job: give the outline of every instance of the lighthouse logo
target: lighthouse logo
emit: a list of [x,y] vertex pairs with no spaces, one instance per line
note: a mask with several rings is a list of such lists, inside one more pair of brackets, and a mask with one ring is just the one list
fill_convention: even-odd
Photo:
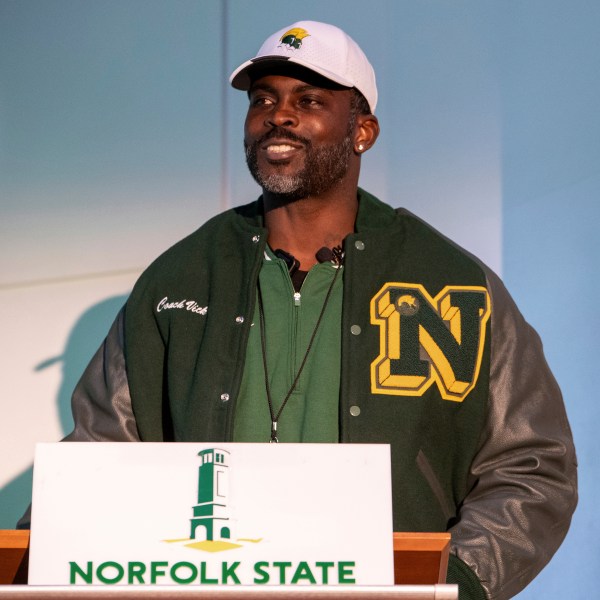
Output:
[[192,506],[192,515],[190,521],[190,531],[189,538],[182,539],[164,540],[169,543],[183,543],[184,547],[210,552],[218,552],[238,548],[248,543],[259,543],[263,539],[241,538],[236,538],[229,504],[230,496],[230,451],[218,448],[202,449],[198,454],[199,459],[196,501]]
[[213,448],[200,451],[198,455],[200,459],[200,465],[198,469],[198,485],[197,502],[193,507],[193,516],[191,520],[191,527],[190,538],[211,541],[217,541],[230,540],[232,536],[231,521],[228,508],[229,476],[229,462],[230,454],[227,450]]

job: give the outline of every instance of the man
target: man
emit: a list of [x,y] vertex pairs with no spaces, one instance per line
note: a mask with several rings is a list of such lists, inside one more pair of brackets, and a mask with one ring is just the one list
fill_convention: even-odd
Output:
[[373,70],[359,47],[341,30],[319,22],[299,22],[268,37],[256,56],[233,72],[231,84],[249,95],[244,141],[249,169],[264,191],[259,201],[219,215],[162,255],[142,276],[74,393],[75,431],[66,439],[125,441],[379,442],[392,444],[394,527],[396,531],[450,531],[453,538],[448,580],[460,584],[461,598],[508,598],[524,587],[544,566],[565,536],[576,501],[575,453],[560,393],[543,357],[540,340],[523,319],[499,279],[484,266],[405,210],[395,211],[358,187],[361,156],[376,142],[380,127],[374,114],[378,95]]

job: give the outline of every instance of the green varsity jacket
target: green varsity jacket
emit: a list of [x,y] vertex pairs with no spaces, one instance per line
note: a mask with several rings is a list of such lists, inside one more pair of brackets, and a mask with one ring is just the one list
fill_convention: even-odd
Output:
[[[575,451],[560,392],[546,364],[538,336],[524,320],[498,278],[488,268],[409,212],[392,209],[361,189],[355,232],[346,238],[344,248],[341,368],[339,415],[340,443],[389,443],[391,448],[394,527],[396,531],[451,531],[453,544],[448,580],[461,583],[461,598],[508,598],[518,592],[540,571],[565,536],[576,501]],[[75,431],[66,439],[129,441],[230,441],[256,295],[256,284],[267,240],[260,201],[217,216],[159,257],[140,278],[104,344],[83,377],[74,396]]]

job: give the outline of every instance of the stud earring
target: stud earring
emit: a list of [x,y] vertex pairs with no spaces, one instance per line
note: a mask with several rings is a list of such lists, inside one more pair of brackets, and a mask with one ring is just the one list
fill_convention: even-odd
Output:
[[364,146],[363,144],[359,144],[357,150],[358,148],[358,151],[362,152],[364,150]]

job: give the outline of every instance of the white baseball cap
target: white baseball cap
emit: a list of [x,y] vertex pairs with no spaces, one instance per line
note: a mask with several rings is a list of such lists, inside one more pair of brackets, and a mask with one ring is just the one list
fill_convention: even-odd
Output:
[[374,113],[378,97],[374,70],[363,52],[353,39],[340,29],[332,25],[313,21],[299,21],[271,35],[261,46],[256,56],[240,65],[230,76],[230,82],[233,87],[240,90],[249,90],[251,83],[250,72],[253,66],[262,63],[288,61],[302,66],[342,86],[355,88],[362,93],[369,105],[371,112]]

